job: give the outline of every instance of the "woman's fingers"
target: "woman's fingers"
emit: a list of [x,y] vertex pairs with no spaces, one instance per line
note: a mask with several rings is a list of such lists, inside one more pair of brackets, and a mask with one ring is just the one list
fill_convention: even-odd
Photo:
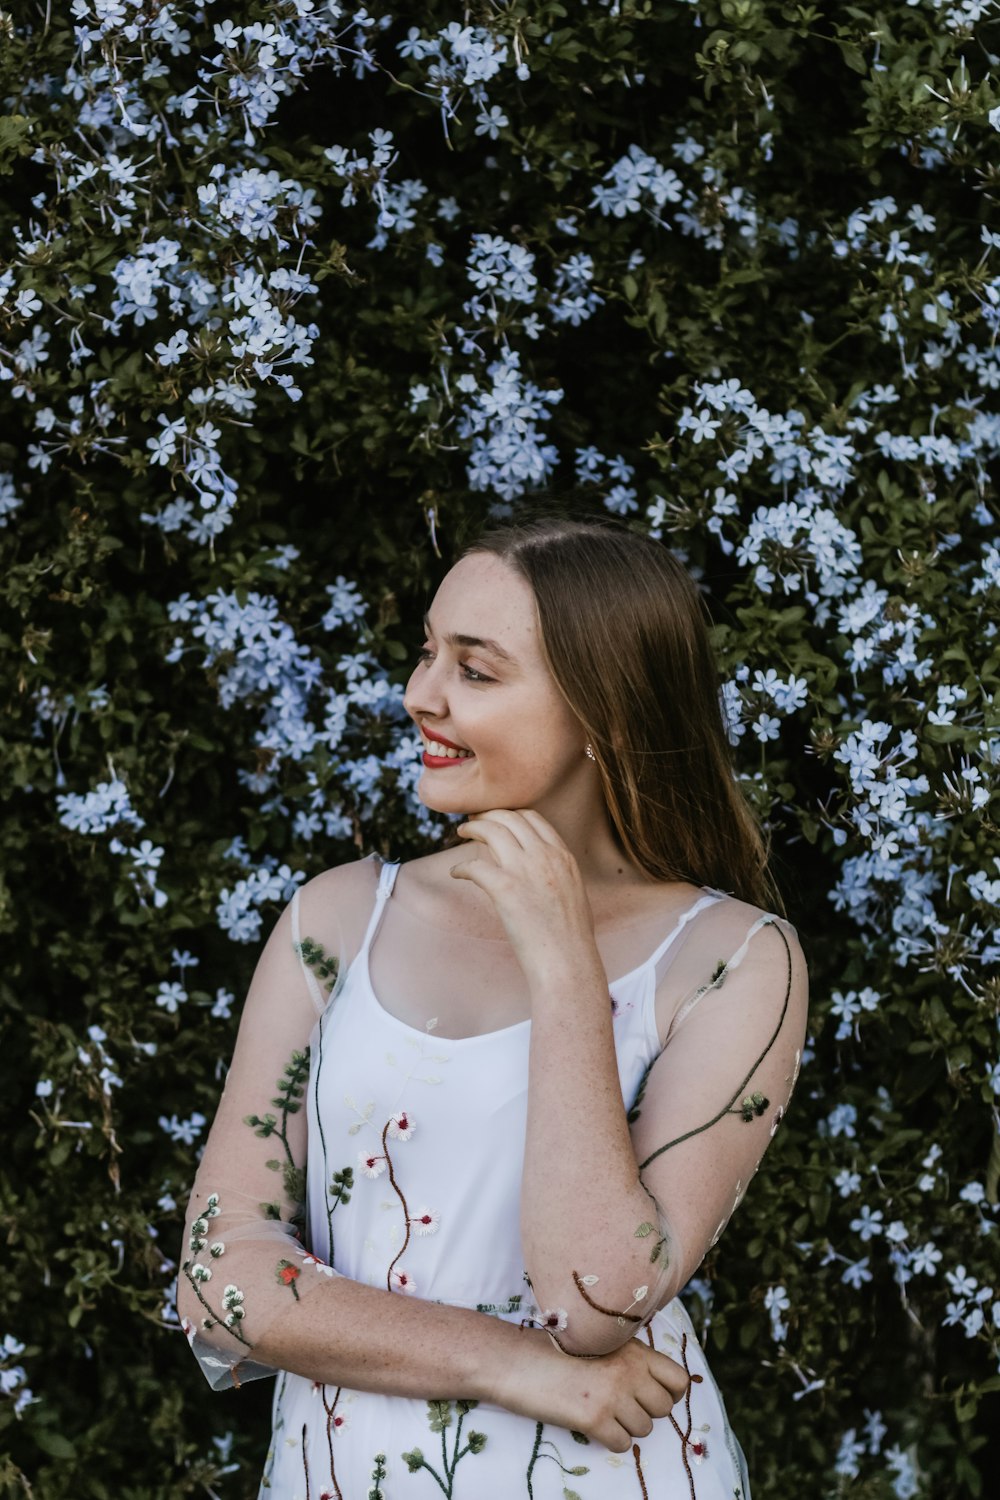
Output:
[[552,826],[543,816],[533,809],[517,809],[518,813],[530,826],[537,834],[542,841],[557,847],[565,847],[564,842]]
[[651,1418],[662,1418],[669,1414],[675,1403],[675,1399],[671,1391],[651,1377],[636,1393],[636,1399],[641,1407],[648,1413]]
[[676,1361],[658,1351],[650,1350],[648,1369],[660,1386],[666,1389],[675,1402],[683,1399],[688,1391],[690,1382],[700,1383],[702,1376],[689,1376],[687,1371]]
[[485,845],[499,862],[503,856],[512,857],[523,852],[523,845],[518,839],[514,830],[497,819],[484,815],[478,815],[467,819],[458,827],[457,832],[466,841],[477,841]]

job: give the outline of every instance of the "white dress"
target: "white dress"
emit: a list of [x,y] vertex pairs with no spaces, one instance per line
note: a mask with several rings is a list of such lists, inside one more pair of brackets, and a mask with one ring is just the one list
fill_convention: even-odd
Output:
[[[336,995],[315,1025],[309,1046],[306,1244],[318,1260],[361,1282],[520,1323],[533,1309],[519,1236],[519,1201],[525,1133],[530,1020],[480,1035],[449,1039],[409,1025],[384,1008],[372,987],[369,956],[400,866],[385,863],[364,940]],[[654,1315],[644,1337],[704,1380],[627,1455],[614,1453],[595,1442],[483,1403],[409,1399],[321,1386],[301,1376],[279,1371],[273,1407],[273,1433],[259,1496],[294,1500],[501,1500],[750,1500],[745,1459],[685,1307],[676,1297]],[[610,985],[622,1099],[630,1105],[661,1048],[653,1011],[654,992],[680,934],[702,911],[732,899],[720,891],[704,889],[647,960]],[[297,910],[292,910],[296,944],[301,944]]]

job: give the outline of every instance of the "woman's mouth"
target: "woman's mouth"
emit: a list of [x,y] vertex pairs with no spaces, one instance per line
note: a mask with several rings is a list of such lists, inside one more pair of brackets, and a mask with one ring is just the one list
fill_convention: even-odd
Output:
[[462,762],[476,758],[472,752],[447,745],[428,737],[424,737],[424,748],[422,760],[425,767],[436,769],[453,766]]

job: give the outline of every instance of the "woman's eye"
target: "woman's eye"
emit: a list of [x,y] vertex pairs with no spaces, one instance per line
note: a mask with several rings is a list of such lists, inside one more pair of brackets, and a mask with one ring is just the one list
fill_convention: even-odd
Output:
[[[462,671],[468,681],[486,683],[494,681],[491,677],[461,663]],[[418,662],[426,662],[432,659],[434,653],[427,647],[418,649],[417,656]]]

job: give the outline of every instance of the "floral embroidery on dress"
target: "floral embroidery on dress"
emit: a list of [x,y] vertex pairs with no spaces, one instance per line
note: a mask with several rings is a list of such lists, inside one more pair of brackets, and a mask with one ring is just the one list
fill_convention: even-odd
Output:
[[[565,1266],[563,1290],[546,1293],[547,1306],[506,1289],[522,1280],[523,1249],[489,1217],[504,1208],[503,1223],[517,1225],[516,1201],[499,1203],[499,1180],[508,1194],[518,1178],[506,1151],[521,1151],[526,1033],[515,1028],[483,1046],[460,1039],[402,1036],[396,1019],[358,1001],[357,989],[369,981],[367,963],[356,958],[304,1050],[293,1054],[266,1111],[245,1117],[257,1135],[277,1149],[271,1166],[286,1188],[310,1189],[300,1258],[290,1251],[269,1261],[282,1305],[309,1300],[318,1279],[342,1275],[399,1293],[457,1305],[558,1337],[578,1318],[593,1327],[594,1313],[615,1320],[625,1339],[640,1329],[687,1368],[702,1355],[681,1302],[655,1306],[675,1249],[657,1199],[620,1226],[632,1274],[581,1257],[579,1272]],[[437,1491],[452,1500],[597,1500],[620,1493],[636,1500],[698,1500],[694,1483],[745,1498],[743,1469],[714,1384],[693,1373],[684,1399],[623,1455],[606,1453],[582,1435],[455,1398],[385,1406],[386,1398],[281,1374],[276,1395],[273,1437],[261,1496],[329,1500],[400,1500]],[[772,1136],[785,1108],[770,1109],[773,1069],[763,1090],[754,1074],[771,1042],[749,1071],[750,1051],[726,1088],[733,1091],[680,1123],[692,1127],[663,1144],[650,1139],[649,1110],[662,1108],[663,1092],[649,1082],[655,1061],[645,1034],[646,990],[625,984],[609,998],[630,1125],[641,1119],[649,1143],[640,1172],[669,1149],[715,1125],[741,1138],[767,1134],[756,1122],[768,1111]],[[232,1234],[216,1235],[207,1209],[185,1273],[196,1280],[208,1314],[231,1320],[249,1355],[243,1292],[228,1270]],[[296,1177],[288,1126],[309,1093],[309,1170]],[[719,960],[699,994],[731,982],[736,962]],[[339,1164],[331,1144],[364,1131]],[[323,968],[326,955],[305,941],[301,952]],[[267,1206],[272,1218],[288,1219],[285,1202]],[[337,1212],[337,1255],[330,1225]],[[462,1104],[449,1097],[453,1080]]]

